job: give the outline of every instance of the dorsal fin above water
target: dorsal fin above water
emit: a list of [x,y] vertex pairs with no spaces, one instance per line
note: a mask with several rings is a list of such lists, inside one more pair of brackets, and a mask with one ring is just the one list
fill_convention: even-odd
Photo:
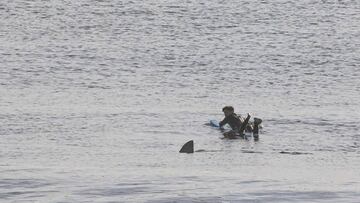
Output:
[[183,146],[179,152],[182,153],[194,153],[194,144],[193,140],[191,140],[189,141],[183,145]]

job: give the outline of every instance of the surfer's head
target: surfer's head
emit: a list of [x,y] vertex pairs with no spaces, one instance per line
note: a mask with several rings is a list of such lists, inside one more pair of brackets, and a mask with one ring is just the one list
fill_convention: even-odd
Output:
[[226,106],[224,107],[223,107],[222,111],[223,111],[225,116],[228,116],[234,113],[234,108],[231,106]]

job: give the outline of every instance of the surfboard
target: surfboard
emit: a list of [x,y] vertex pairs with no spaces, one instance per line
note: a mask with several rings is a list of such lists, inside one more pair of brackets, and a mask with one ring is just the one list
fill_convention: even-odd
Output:
[[209,122],[210,126],[218,128],[220,128],[219,122],[216,120],[210,120]]
[[215,128],[224,130],[226,131],[231,130],[231,127],[227,124],[226,124],[220,128],[219,121],[215,120],[216,119],[211,119],[210,121],[209,119],[209,123],[208,125]]

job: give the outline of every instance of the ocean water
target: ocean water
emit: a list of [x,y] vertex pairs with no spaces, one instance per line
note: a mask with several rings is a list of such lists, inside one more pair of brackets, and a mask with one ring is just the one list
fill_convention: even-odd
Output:
[[[32,0],[1,0],[0,8],[0,202],[56,202],[60,203],[81,202],[161,202],[360,202],[360,2],[356,0],[197,0],[163,0],[131,1],[99,0],[54,0],[50,1]],[[238,114],[263,118],[263,126],[259,141],[255,142],[251,136],[246,140],[225,140],[219,131],[206,125],[209,119],[223,119],[221,108],[226,105],[233,105]],[[196,153],[192,154],[178,153],[182,145],[189,140],[194,140]]]

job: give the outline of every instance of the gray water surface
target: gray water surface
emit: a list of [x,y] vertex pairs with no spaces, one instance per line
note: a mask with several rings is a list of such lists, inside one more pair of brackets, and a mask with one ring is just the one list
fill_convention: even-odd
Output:
[[[143,1],[87,0],[72,1],[56,0],[50,1],[2,0],[0,7],[0,202],[253,202],[360,202],[360,196],[360,15],[360,2],[356,0],[270,0],[266,1],[232,0],[227,1],[213,0],[186,1],[154,0]],[[259,141],[255,142],[251,136],[248,140],[223,140],[219,131],[204,124],[210,119],[222,119],[221,107],[233,104],[236,112],[244,116],[249,112],[255,117],[261,117],[264,121]],[[195,141],[195,150],[203,151],[192,154],[179,154],[179,148],[190,139]]]

